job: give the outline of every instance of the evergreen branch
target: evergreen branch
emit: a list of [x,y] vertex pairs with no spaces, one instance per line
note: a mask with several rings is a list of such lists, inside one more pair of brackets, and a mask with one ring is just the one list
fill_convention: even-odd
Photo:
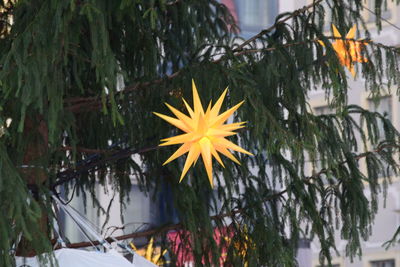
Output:
[[[288,16],[276,22],[270,27],[259,32],[259,33],[248,39],[241,44],[235,49],[233,50],[233,54],[237,56],[241,55],[243,48],[252,42],[258,39],[265,34],[270,32],[274,29],[279,25],[287,21],[312,8],[313,8],[325,0],[317,0],[312,3],[294,11]],[[102,102],[100,98],[95,96],[93,97],[82,97],[65,99],[63,104],[66,104],[66,109],[74,113],[78,113],[84,110],[88,110],[97,109],[101,108]],[[166,80],[170,80],[178,76],[183,70],[179,70],[174,73],[158,79],[152,81],[139,83],[125,87],[122,91],[118,92],[119,94],[123,94],[138,90],[139,89],[145,88],[151,85],[155,85],[160,84]],[[225,56],[220,58],[212,61],[212,63],[218,63],[225,59]]]
[[290,15],[283,19],[278,21],[270,27],[266,29],[263,30],[254,36],[249,39],[245,41],[234,50],[234,52],[236,52],[240,51],[246,46],[252,42],[258,39],[264,35],[270,32],[274,29],[280,24],[284,23],[289,20],[310,9],[313,8],[318,5],[325,0],[317,0],[312,3],[308,5],[294,11]]
[[390,25],[398,30],[400,30],[400,27],[399,27],[383,17],[370,9],[367,6],[363,5],[361,6],[368,11],[370,13],[374,15],[379,18],[379,19],[384,21]]
[[288,16],[285,18],[276,22],[275,24],[268,28],[264,30],[263,30],[249,39],[248,39],[238,46],[234,51],[234,52],[238,52],[240,51],[246,46],[252,42],[260,38],[264,35],[270,32],[275,29],[278,25],[284,23],[289,20],[310,9],[313,8],[318,5],[325,0],[317,0],[307,6],[305,6],[292,12],[290,16]]
[[[105,240],[109,242],[113,242],[116,240],[124,240],[132,238],[149,237],[147,236],[158,235],[167,232],[171,230],[178,230],[184,227],[182,223],[177,223],[175,224],[168,224],[158,227],[140,232],[136,232],[115,237],[109,237]],[[250,206],[247,207],[233,210],[229,212],[223,213],[216,215],[210,217],[211,220],[219,220],[223,219],[227,217],[232,217],[239,214],[244,213]],[[82,242],[70,244],[66,244],[68,248],[79,248],[88,247],[94,245],[98,245],[101,243],[97,241],[90,241],[88,242]],[[287,191],[285,190],[280,192],[273,194],[265,198],[264,202],[272,200],[283,195]]]
[[385,247],[386,250],[390,248],[390,247],[395,245],[395,243],[400,243],[400,239],[396,239],[399,237],[400,237],[400,226],[399,226],[396,231],[392,238],[388,241],[387,241],[381,246]]
[[[111,237],[104,239],[108,242],[113,242],[116,240],[124,240],[132,238],[137,238],[160,234],[172,230],[176,230],[182,228],[182,224],[178,223],[179,224],[168,224],[161,227],[155,228],[148,230],[145,231],[132,233],[111,238]],[[100,245],[100,241],[92,241],[90,242],[81,242],[69,244],[66,245],[66,247],[71,248],[81,248]]]
[[[171,230],[177,230],[183,227],[183,223],[178,223],[176,224],[169,224],[143,231],[118,236],[112,238],[110,237],[105,239],[109,242],[114,242],[116,238],[116,240],[124,240],[132,238],[137,238],[144,237],[161,234],[167,232]],[[240,214],[245,213],[245,211],[252,207],[254,205],[250,205],[245,207],[231,210],[230,212],[221,213],[210,217],[211,220],[221,220],[228,217],[233,217]],[[400,149],[400,145],[396,144],[385,144],[377,147],[376,149],[355,155],[354,159],[359,160],[367,156],[372,153],[377,153],[381,152],[384,148],[396,148]],[[100,243],[96,241],[92,241],[90,242],[82,242],[70,244],[67,245],[68,248],[79,248],[88,247],[93,245],[99,245]],[[306,177],[302,180],[306,183],[310,182],[310,180],[317,179],[322,175],[330,171],[333,167],[331,168],[324,168],[315,174]],[[262,201],[265,202],[281,197],[289,191],[290,186],[285,189],[265,197]],[[338,163],[335,167],[346,164],[349,160],[345,160]]]
[[119,152],[116,150],[110,150],[94,149],[82,147],[74,147],[68,146],[64,146],[59,149],[62,151],[75,151],[90,154],[107,154]]
[[[104,158],[99,158],[95,160],[91,160],[85,164],[83,164],[73,169],[66,170],[57,174],[58,179],[51,187],[53,189],[60,185],[70,181],[77,178],[81,174],[87,172],[91,170],[96,170],[108,163],[121,159],[126,158],[134,154],[140,154],[144,153],[158,149],[158,146],[148,146],[138,149],[125,149],[117,151],[118,150],[103,150],[93,149],[78,147],[77,151],[88,153],[94,153],[100,156],[99,154],[112,154],[111,156]],[[369,155],[371,153],[378,153],[386,148],[400,148],[400,146],[395,144],[387,144],[380,146],[374,150],[362,153],[355,156],[355,159],[358,160]],[[317,178],[323,174],[326,174],[330,169],[321,169],[321,171],[311,176],[305,178],[306,181]],[[62,150],[73,150],[73,147],[63,147]],[[342,165],[348,162],[343,160],[336,165]],[[282,194],[287,192],[287,190],[283,190]]]
[[[67,104],[66,109],[74,113],[79,113],[83,111],[98,110],[102,107],[102,102],[100,98],[96,97],[81,97],[77,98],[64,99]],[[181,69],[170,75],[167,75],[163,78],[147,82],[137,83],[134,85],[125,87],[124,90],[120,91],[119,94],[132,92],[153,85],[161,84],[166,80],[171,80],[175,78],[180,75],[183,69]],[[314,40],[309,40],[298,42],[284,44],[279,47],[273,47],[254,49],[249,49],[237,51],[233,56],[239,56],[247,54],[262,52],[267,52],[276,50],[281,48],[285,48],[319,41],[319,39],[312,39]],[[330,37],[326,37],[327,39],[336,40],[341,40],[359,42],[364,42],[374,46],[390,50],[400,54],[400,48],[395,46],[390,46],[375,42],[371,40],[359,40],[346,38]],[[219,58],[210,62],[216,64],[221,62],[225,58],[224,56],[228,53],[222,53],[213,56],[223,55]]]
[[[19,1],[12,11],[12,25],[0,26],[2,39],[0,124],[9,119],[14,120],[0,140],[0,164],[1,168],[0,203],[4,210],[0,215],[0,230],[2,234],[0,266],[13,266],[15,250],[21,256],[34,250],[37,255],[52,250],[48,229],[54,224],[52,208],[48,196],[64,182],[70,199],[80,197],[86,209],[88,196],[93,199],[93,207],[106,216],[103,229],[111,216],[109,212],[118,194],[122,213],[131,193],[130,176],[137,180],[138,190],[148,193],[165,193],[179,215],[179,224],[149,225],[121,233],[111,228],[101,235],[105,238],[132,233],[145,236],[149,230],[167,240],[169,228],[199,236],[198,244],[191,243],[190,237],[181,236],[181,241],[190,243],[195,264],[200,265],[205,257],[218,264],[219,247],[213,240],[213,228],[227,226],[236,221],[250,226],[252,242],[257,248],[249,253],[249,265],[294,266],[296,246],[304,231],[316,237],[321,244],[320,259],[326,258],[329,263],[335,250],[334,235],[339,230],[344,240],[349,240],[344,252],[351,258],[361,253],[362,243],[371,233],[370,229],[378,212],[378,200],[385,195],[390,176],[399,174],[398,159],[400,135],[385,112],[377,108],[372,112],[351,103],[352,99],[347,93],[352,84],[331,40],[326,35],[326,15],[330,16],[342,34],[350,24],[362,25],[368,37],[367,21],[362,17],[363,1],[311,0],[301,9],[280,14],[270,26],[250,39],[236,39],[236,18],[217,0],[168,0],[151,2],[104,1],[82,5],[82,1]],[[227,182],[215,193],[204,187],[204,179],[194,179],[183,188],[173,181],[180,168],[178,161],[166,168],[161,166],[160,160],[169,154],[169,150],[157,151],[158,138],[154,133],[171,131],[165,124],[154,121],[148,110],[157,110],[162,99],[183,109],[180,96],[190,89],[175,88],[183,81],[192,77],[208,84],[201,93],[214,99],[215,89],[228,82],[238,90],[230,90],[228,98],[233,103],[244,98],[248,104],[236,116],[249,118],[249,126],[239,140],[259,156],[244,159],[242,168],[226,168],[219,182]],[[365,64],[354,64],[357,71],[362,70],[363,82],[374,104],[394,86],[399,84],[399,49],[366,40],[339,39],[349,47],[359,45]],[[315,116],[309,102],[311,90],[321,88],[334,115]],[[116,192],[105,210],[95,193],[99,184]],[[377,0],[375,6],[377,31],[382,29],[382,6],[387,0]],[[235,264],[236,255],[228,251],[228,264]],[[40,130],[42,121],[47,128],[44,135]],[[140,162],[130,155],[140,152]],[[324,42],[325,47],[315,41],[317,37]],[[223,208],[209,211],[221,203]],[[22,233],[22,241],[14,250]]]
[[[281,48],[286,48],[295,46],[299,45],[303,45],[309,43],[319,42],[321,40],[317,38],[317,39],[288,43],[282,45],[278,47],[259,48],[242,50],[241,51],[236,53],[235,56],[237,56],[261,52],[267,52],[274,51]],[[400,54],[400,48],[397,46],[391,46],[385,45],[381,43],[378,43],[368,39],[366,40],[362,40],[347,38],[343,38],[331,36],[327,36],[324,38],[331,40],[340,40],[352,42],[360,42],[378,47],[393,51]],[[226,55],[226,53],[222,53],[217,55],[217,56],[221,56]]]
[[[103,158],[102,159],[98,153],[97,155],[98,157],[91,159],[83,164],[74,168],[75,169],[69,169],[58,173],[57,176],[58,180],[53,184],[51,186],[52,191],[57,194],[55,188],[63,184],[79,177],[83,173],[85,173],[91,170],[96,170],[108,163],[116,161],[120,159],[126,158],[134,154],[140,154],[158,149],[158,146],[148,146],[150,147],[145,147],[138,149],[124,149],[114,153],[110,156]],[[82,149],[85,150],[92,150],[90,149]]]
[[[73,98],[67,99],[63,102],[67,104],[66,109],[74,113],[78,113],[84,110],[91,110],[95,109],[96,110],[102,107],[102,100],[98,97],[81,97],[79,98]],[[125,87],[119,94],[124,94],[135,91],[140,89],[145,88],[151,85],[155,85],[160,84],[166,80],[171,80],[179,75],[182,71],[182,69],[170,75],[166,75],[165,77],[155,80],[147,82],[140,82],[130,86]],[[69,107],[68,104],[72,104]]]
[[[383,150],[387,148],[396,148],[400,150],[400,145],[398,144],[384,144],[380,146],[379,146],[375,149],[374,150],[361,153],[354,156],[354,159],[357,161],[361,159],[366,157],[372,153],[379,153]],[[326,174],[331,170],[334,168],[332,167],[330,168],[324,168],[322,169],[318,172],[310,176],[304,178],[305,181],[307,182],[313,179],[316,179],[320,177],[321,175]],[[337,164],[337,165],[333,167],[336,168],[341,165],[348,163],[348,160],[345,160],[338,163]]]

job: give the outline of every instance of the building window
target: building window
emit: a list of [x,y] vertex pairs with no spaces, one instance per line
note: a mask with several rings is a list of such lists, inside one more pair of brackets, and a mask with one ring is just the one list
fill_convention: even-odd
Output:
[[[392,97],[390,96],[384,96],[386,97],[382,97],[377,101],[371,100],[373,99],[368,100],[369,102],[368,106],[370,111],[377,112],[384,116],[389,120],[391,121],[392,119]],[[385,134],[384,125],[383,123],[379,118],[377,122],[379,138],[378,143],[384,140],[385,140]],[[386,176],[385,173],[389,176],[393,176],[393,172],[392,168],[387,168],[389,167],[387,163],[383,162],[383,168],[384,169],[379,172],[379,177],[382,177]]]
[[[377,112],[385,116],[387,119],[392,120],[392,100],[391,96],[384,96],[386,97],[382,97],[377,101],[375,101],[371,99],[369,101],[369,110],[375,112]],[[379,119],[378,124],[378,128],[379,132],[380,140],[384,140],[384,129],[383,124]]]
[[239,25],[242,32],[256,32],[260,31],[265,28],[274,23],[275,18],[278,13],[278,0],[271,0],[267,1],[263,0],[235,0],[236,8],[238,15],[239,21]]
[[[366,4],[364,2],[363,6],[365,10],[363,12],[363,16],[366,20],[368,22],[375,22],[376,18],[375,13],[375,0],[368,0]],[[387,9],[385,9],[385,7],[382,8],[381,13],[381,18],[385,20],[389,20],[393,17],[392,16],[390,9],[393,6],[387,6]]]
[[395,260],[393,259],[388,259],[390,260],[386,260],[372,261],[370,262],[370,266],[373,267],[395,267]]
[[[335,109],[331,107],[328,105],[324,106],[322,106],[316,107],[314,109],[314,115],[318,116],[323,115],[335,114]],[[315,168],[317,169],[313,170],[318,172],[327,166],[323,166],[321,160],[322,159],[318,159],[315,166]],[[324,181],[324,183],[327,183],[327,181]],[[324,177],[323,179],[325,179]]]
[[[362,3],[363,10],[362,8],[361,14],[365,22],[369,24],[368,27],[369,29],[373,28],[376,20],[375,9],[375,4],[376,0],[363,0]],[[380,17],[384,20],[394,23],[396,18],[396,13],[392,11],[397,9],[396,3],[393,2],[389,0],[386,4],[382,5]],[[325,24],[324,31],[331,31],[332,15],[331,8],[332,4],[330,5],[323,1],[321,5],[324,9],[324,14],[320,14],[320,16],[324,16]],[[308,0],[308,3],[312,3],[314,0]],[[384,26],[386,21],[383,21]]]
[[321,106],[319,107],[315,107],[314,110],[314,114],[316,115],[320,115],[335,114],[335,110],[329,106]]
[[[325,163],[324,165],[322,161],[321,150],[316,156],[316,162],[312,164],[311,160],[309,166],[310,166],[311,174],[320,172],[323,169],[328,167],[327,164],[328,163],[326,159],[325,158]],[[326,106],[322,106],[314,107],[313,110],[315,111],[312,113],[316,116],[335,114],[336,114],[336,112],[334,108],[328,105],[324,105]],[[330,180],[324,175],[320,177],[320,179],[323,183],[327,185],[330,184]]]

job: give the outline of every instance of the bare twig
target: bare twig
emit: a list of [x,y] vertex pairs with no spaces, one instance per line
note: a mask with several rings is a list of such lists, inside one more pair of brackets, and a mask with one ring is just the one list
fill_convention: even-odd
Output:
[[108,154],[117,152],[117,150],[109,150],[95,149],[80,147],[74,147],[76,148],[69,146],[64,146],[59,149],[62,151],[74,151],[72,150],[79,152],[90,154]]
[[104,165],[108,163],[128,157],[134,154],[140,154],[144,153],[158,149],[158,146],[148,146],[150,147],[145,147],[137,149],[124,149],[116,152],[109,156],[97,159],[96,160],[92,160],[86,164],[84,164],[73,169],[69,169],[64,171],[57,174],[58,179],[51,187],[55,193],[56,192],[55,188],[60,185],[70,181],[77,178],[81,174],[87,172],[91,170],[95,170]]
[[[184,226],[180,223],[176,224],[170,224],[144,231],[128,234],[106,239],[109,242],[114,242],[114,240],[124,240],[134,238],[144,237],[158,235],[173,230],[179,230]],[[232,217],[244,212],[246,209],[235,209],[230,212],[218,214],[217,215],[209,217],[213,220],[220,220],[227,217]],[[88,247],[94,245],[98,245],[101,243],[97,241],[92,241],[90,242],[82,242],[70,244],[67,245],[68,248],[77,248]],[[277,197],[282,195],[283,193],[279,192],[279,193],[274,194],[269,197],[265,199],[265,201],[270,200]]]
[[268,28],[263,30],[254,36],[244,42],[236,48],[234,52],[236,52],[240,51],[246,46],[252,42],[258,39],[267,33],[271,32],[274,29],[280,24],[282,24],[291,19],[308,10],[320,4],[323,0],[317,0],[310,4],[294,11],[290,15],[279,21],[275,23],[275,24]]

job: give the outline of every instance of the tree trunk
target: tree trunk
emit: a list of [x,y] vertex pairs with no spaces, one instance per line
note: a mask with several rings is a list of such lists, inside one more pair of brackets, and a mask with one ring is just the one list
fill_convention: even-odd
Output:
[[[41,233],[33,234],[33,238],[35,238],[40,234],[45,233],[50,239],[50,233],[48,225],[48,216],[43,204],[41,204],[42,199],[41,198],[38,191],[38,186],[44,183],[47,179],[47,172],[42,166],[38,164],[46,155],[48,151],[48,129],[44,120],[39,116],[35,119],[26,116],[24,128],[24,137],[27,141],[25,152],[23,159],[23,165],[20,172],[25,179],[28,186],[33,196],[34,200],[39,202],[39,204],[42,208],[42,214],[38,221]],[[23,236],[18,246],[16,254],[18,256],[32,257],[37,254],[43,253],[43,251],[38,251],[33,246],[30,241]]]

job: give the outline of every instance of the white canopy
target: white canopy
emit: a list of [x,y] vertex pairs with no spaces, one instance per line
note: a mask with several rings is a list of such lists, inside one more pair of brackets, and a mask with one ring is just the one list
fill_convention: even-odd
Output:
[[[76,249],[63,248],[58,250],[54,251],[55,258],[57,259],[59,267],[156,267],[156,265],[146,260],[146,259],[135,253],[133,263],[131,263],[117,252],[114,250],[110,250],[106,253],[97,252],[91,251],[87,251]],[[40,265],[38,261],[37,257],[26,258],[20,257],[16,257],[16,267],[46,267]]]
[[[130,262],[120,254],[112,248],[111,244],[101,236],[94,225],[93,225],[84,217],[72,207],[63,203],[57,198],[53,196],[53,198],[60,208],[74,220],[78,227],[87,237],[92,236],[105,248],[107,252],[89,251],[76,249],[62,248],[54,251],[54,255],[57,261],[59,267],[157,267],[157,266],[136,253],[126,246],[125,249],[133,255],[133,263]],[[47,267],[51,264],[40,265],[38,257],[15,257],[17,267]],[[60,235],[58,229],[58,224],[54,224],[54,228],[59,238],[59,243],[64,247],[64,242],[60,239]]]

